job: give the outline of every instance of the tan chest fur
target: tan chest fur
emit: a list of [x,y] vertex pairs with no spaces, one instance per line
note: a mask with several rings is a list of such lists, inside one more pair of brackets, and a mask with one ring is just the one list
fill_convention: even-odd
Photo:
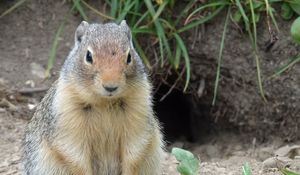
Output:
[[58,116],[57,127],[55,135],[55,140],[52,145],[64,158],[65,163],[68,164],[74,174],[107,174],[104,172],[110,172],[111,175],[119,174],[121,164],[123,159],[125,147],[132,146],[136,146],[135,150],[139,151],[139,146],[143,147],[148,143],[144,143],[150,137],[145,130],[146,125],[150,125],[148,116],[152,115],[147,92],[143,92],[144,96],[135,97],[133,94],[130,98],[124,98],[112,100],[105,100],[95,103],[83,103],[82,99],[78,98],[73,89],[68,89],[68,86],[63,86],[57,89],[59,94],[55,100],[55,107],[58,112]]

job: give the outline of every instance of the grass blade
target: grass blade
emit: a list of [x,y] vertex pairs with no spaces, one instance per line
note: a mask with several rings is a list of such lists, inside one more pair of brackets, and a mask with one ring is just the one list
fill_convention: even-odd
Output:
[[59,42],[59,37],[63,31],[64,30],[64,26],[67,20],[67,19],[71,13],[76,8],[74,3],[73,5],[69,12],[64,16],[63,20],[60,25],[58,29],[55,34],[49,55],[47,66],[47,68],[45,74],[46,77],[51,77],[50,72],[53,67],[56,57],[56,52]]
[[0,19],[1,18],[10,13],[24,3],[26,0],[20,0],[17,2],[11,7],[5,11],[0,15]]
[[137,21],[137,18],[140,18],[142,15],[143,14],[137,15],[140,11],[142,3],[141,4],[139,0],[134,0],[135,3],[133,4],[135,4],[133,8],[133,11],[129,12],[130,14],[134,14],[131,18],[130,22],[129,20],[128,23],[130,26],[134,26]]
[[242,167],[243,171],[243,175],[252,175],[251,169],[248,163],[247,163]]
[[162,38],[160,37],[158,37],[159,41],[159,47],[161,59],[161,66],[160,64],[161,68],[162,68],[164,64],[164,51],[163,47],[164,47],[162,40]]
[[224,48],[225,38],[227,30],[228,25],[228,21],[231,11],[231,7],[229,7],[228,10],[225,21],[222,36],[220,47],[218,59],[217,72],[215,82],[214,89],[214,93],[212,105],[215,105],[216,100],[217,96],[218,89],[219,85],[220,73],[221,64],[222,60],[223,48]]
[[253,1],[251,0],[249,0],[250,9],[251,13],[252,24],[253,40],[253,45],[256,52],[257,50],[257,34],[256,27],[255,14],[253,6]]
[[102,13],[93,7],[88,4],[88,3],[83,0],[81,1],[82,3],[83,4],[92,11],[96,14],[106,19],[114,20],[114,18],[107,15],[103,13]]
[[48,61],[47,66],[46,72],[45,73],[46,77],[50,77],[51,76],[50,71],[52,70],[54,63],[56,59],[56,51],[58,46],[59,40],[59,38],[64,29],[65,21],[66,23],[66,17],[60,25],[55,35],[54,39],[50,52]]
[[174,23],[175,25],[173,26],[177,26],[178,24],[186,13],[189,11],[196,1],[195,0],[191,0],[193,1],[190,1],[180,13],[177,17],[177,18]]
[[278,32],[279,32],[279,28],[277,22],[275,18],[272,10],[274,9],[271,7],[270,6],[268,0],[265,0],[267,15],[269,15],[270,16],[275,27],[277,31]]
[[152,19],[151,23],[155,21],[160,15],[164,9],[168,2],[169,1],[163,1],[163,2],[159,7]]
[[217,9],[214,11],[209,15],[205,17],[190,23],[186,25],[178,30],[176,31],[179,33],[184,32],[193,28],[210,20],[218,14],[225,6],[223,5],[221,6]]
[[163,26],[165,26],[173,31],[176,31],[175,27],[171,24],[170,23],[170,22],[164,19],[161,18],[157,19],[165,25]]
[[[159,21],[160,20],[155,20],[154,23],[157,33],[158,37],[160,41],[160,45],[163,44],[163,47],[166,49],[168,58],[171,64],[173,64],[173,62],[171,50],[163,27]],[[145,3],[153,19],[154,15],[155,17],[155,10],[151,1],[152,0],[144,0]],[[162,56],[163,56],[162,49],[161,51]],[[162,47],[161,45],[160,47]]]
[[143,34],[151,34],[155,35],[156,34],[154,30],[150,28],[149,28],[146,26],[142,26],[137,28],[132,28],[131,32],[134,34],[142,33]]
[[185,61],[186,73],[186,80],[184,88],[184,92],[186,91],[190,81],[190,76],[191,72],[190,67],[190,60],[187,49],[183,41],[180,36],[176,33],[174,33],[175,38],[181,50]]
[[253,6],[253,1],[251,0],[249,1],[252,20],[253,30],[253,37],[252,41],[253,41],[252,45],[254,49],[255,54],[255,58],[256,64],[257,74],[258,84],[261,96],[265,102],[267,102],[267,98],[266,100],[265,96],[262,83],[261,77],[260,60],[258,53],[257,46],[257,36],[256,27],[255,18],[255,14]]
[[88,21],[88,19],[80,3],[80,0],[73,0],[73,3],[75,7],[78,11],[83,19],[86,21]]
[[110,6],[111,4],[110,9],[111,7],[110,12],[111,12],[110,16],[114,18],[118,17],[117,16],[118,6],[119,6],[118,2],[120,1],[117,0],[111,0],[111,2]]
[[176,50],[174,64],[176,71],[178,69],[180,61],[181,55],[181,49],[179,44],[176,45]]
[[222,5],[229,5],[229,3],[223,2],[218,2],[216,3],[212,3],[204,5],[196,9],[188,15],[187,19],[184,21],[189,21],[190,18],[195,14],[205,9],[205,8],[214,7]]
[[[251,32],[250,28],[249,19],[246,14],[245,11],[240,2],[240,0],[236,0],[236,5],[238,8],[243,18],[244,23],[247,31],[249,32],[250,31]],[[250,38],[252,39],[252,35]]]
[[133,27],[133,28],[137,28],[138,25],[148,16],[150,12],[148,11],[144,13],[135,24]]
[[152,69],[151,68],[149,60],[141,47],[136,38],[134,34],[132,37],[132,39],[134,43],[134,45],[137,50],[139,54],[139,55],[144,63],[148,69]]
[[297,63],[300,62],[300,55],[298,56],[293,58],[289,60],[290,61],[286,64],[277,69],[273,75],[270,77],[278,76],[291,67]]
[[229,7],[227,13],[226,17],[223,31],[222,36],[220,47],[220,49],[218,58],[218,62],[217,73],[215,82],[214,91],[214,95],[212,105],[215,105],[217,98],[219,83],[221,71],[221,66],[223,51],[225,40],[225,38],[227,30],[228,24],[228,20],[230,15],[231,7]]
[[288,169],[289,168],[282,168],[284,169],[280,169],[280,172],[284,174],[285,175],[300,175],[300,173],[297,173]]
[[125,5],[124,10],[123,8],[120,14],[116,20],[117,23],[120,23],[124,18],[125,20],[125,17],[130,10],[134,5],[135,2],[134,1],[130,3],[130,1],[125,1]]

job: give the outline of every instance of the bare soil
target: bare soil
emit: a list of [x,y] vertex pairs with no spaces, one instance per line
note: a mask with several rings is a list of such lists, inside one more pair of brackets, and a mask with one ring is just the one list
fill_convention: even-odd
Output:
[[[192,143],[178,136],[168,146],[169,151],[172,147],[180,147],[190,150],[201,159],[200,170],[200,175],[242,175],[242,166],[248,162],[254,174],[279,175],[278,167],[287,166],[296,171],[300,172],[300,149],[292,149],[283,146],[300,146],[300,124],[300,77],[300,64],[296,65],[287,72],[283,76],[265,80],[264,85],[268,99],[270,103],[264,104],[258,94],[255,71],[255,64],[250,45],[245,35],[241,34],[237,29],[228,34],[222,68],[222,74],[217,106],[211,107],[212,88],[214,80],[219,43],[222,31],[222,17],[215,22],[208,25],[199,32],[191,34],[185,38],[190,43],[189,48],[192,58],[193,74],[190,92],[199,89],[201,82],[205,82],[204,90],[195,101],[195,94],[184,95],[191,107],[186,110],[193,111],[189,115],[194,121],[190,135],[201,138]],[[51,83],[57,78],[58,72],[73,43],[74,32],[81,19],[75,14],[71,15],[67,20],[57,53],[56,60],[51,78],[45,80],[43,73],[46,67],[51,46],[55,33],[70,8],[69,2],[31,0],[26,2],[16,10],[0,20],[0,138],[0,174],[6,175],[13,174],[21,174],[21,148],[25,127],[34,111],[34,107],[40,100]],[[279,66],[289,58],[299,53],[300,49],[292,43],[288,36],[289,22],[280,21],[281,32],[279,36],[280,39],[268,53],[263,51],[269,36],[267,30],[260,29],[258,33],[259,44],[263,58],[262,63],[263,77],[267,77],[273,73],[274,67]],[[165,174],[175,175],[178,162],[168,152],[164,167]],[[0,13],[12,5],[16,1],[0,1]],[[267,159],[275,156],[279,154],[286,159],[279,157],[270,162],[262,163]],[[29,90],[33,92],[23,93]],[[166,112],[166,116],[172,114]],[[234,25],[230,27],[235,30]]]

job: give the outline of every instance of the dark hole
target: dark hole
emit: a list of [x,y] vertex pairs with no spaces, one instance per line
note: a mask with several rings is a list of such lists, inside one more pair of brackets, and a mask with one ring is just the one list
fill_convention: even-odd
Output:
[[173,90],[164,100],[160,102],[161,97],[166,94],[170,87],[162,84],[154,96],[154,109],[157,116],[163,128],[164,138],[167,142],[167,143],[171,143],[177,140],[185,140],[191,142],[197,142],[201,141],[202,136],[207,135],[212,128],[213,123],[210,119],[209,114],[210,107],[206,106],[196,102],[192,96],[193,95],[188,95],[179,90]]

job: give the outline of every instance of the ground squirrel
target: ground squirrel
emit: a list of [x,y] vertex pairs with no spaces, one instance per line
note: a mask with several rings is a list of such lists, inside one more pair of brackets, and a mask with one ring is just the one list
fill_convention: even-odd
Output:
[[119,25],[114,23],[100,24],[89,24],[84,21],[78,27],[75,34],[75,44],[63,66],[58,79],[52,86],[36,109],[36,111],[27,128],[24,141],[24,173],[30,175],[114,175],[161,175],[161,166],[164,153],[162,138],[158,122],[154,116],[152,106],[151,86],[149,82],[141,60],[134,48],[132,43],[130,30],[124,20]]

